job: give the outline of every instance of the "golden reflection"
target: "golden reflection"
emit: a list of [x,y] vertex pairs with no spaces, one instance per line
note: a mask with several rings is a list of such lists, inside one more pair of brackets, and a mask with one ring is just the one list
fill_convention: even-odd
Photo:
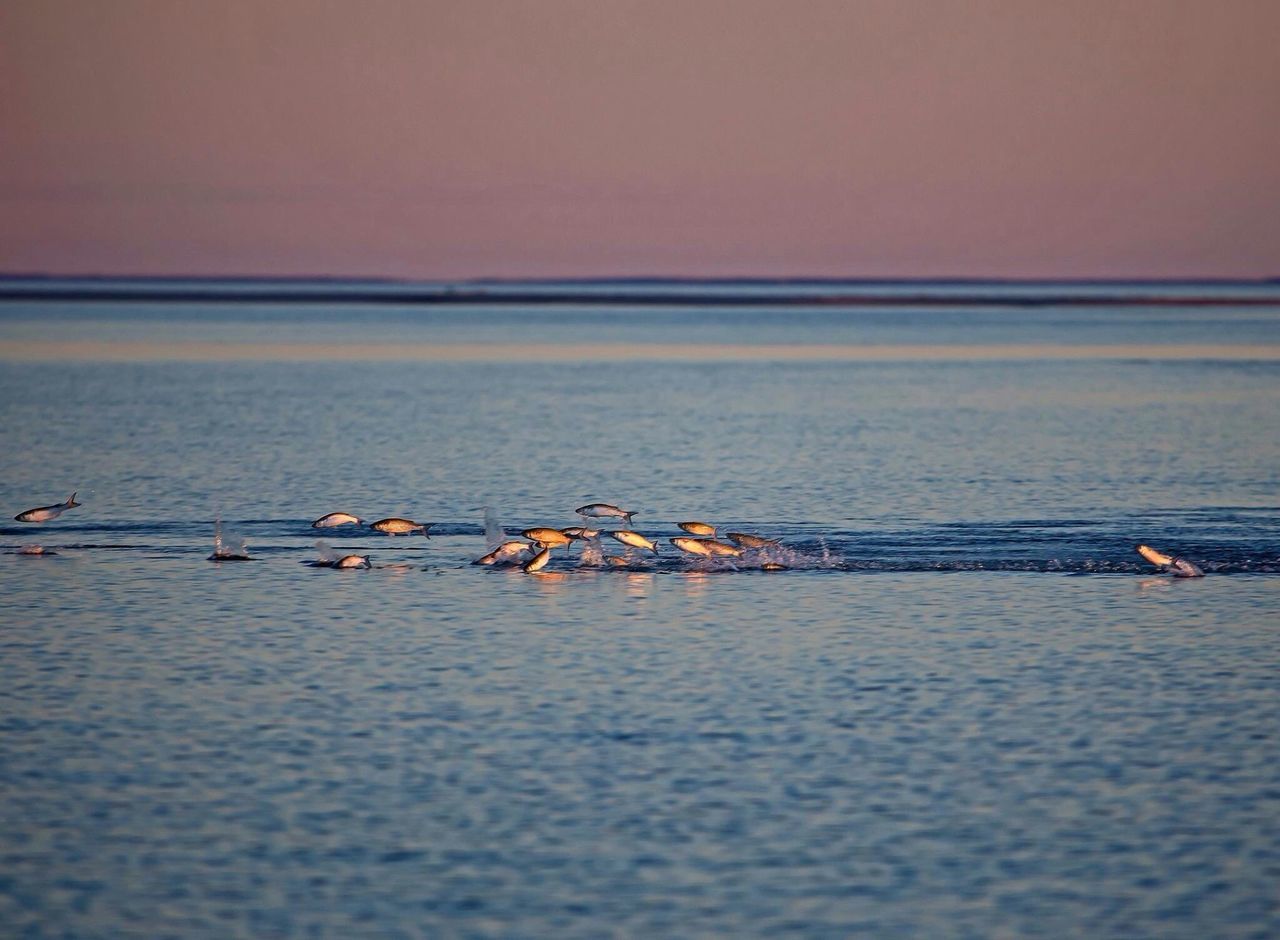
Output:
[[542,587],[558,590],[558,586],[569,580],[569,574],[563,572],[545,571],[527,572],[529,577],[533,578]]
[[645,599],[649,594],[654,581],[654,574],[650,572],[628,572],[626,576],[627,596]]
[[709,573],[701,570],[691,569],[681,573],[681,579],[687,597],[696,597],[705,593],[710,579]]

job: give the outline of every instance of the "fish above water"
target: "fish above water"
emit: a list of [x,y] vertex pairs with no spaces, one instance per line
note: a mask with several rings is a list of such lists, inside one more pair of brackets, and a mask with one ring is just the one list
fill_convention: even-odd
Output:
[[487,554],[471,562],[472,565],[512,565],[522,560],[524,556],[533,550],[533,546],[517,540],[510,540],[500,544]]
[[1146,560],[1159,568],[1169,571],[1174,577],[1183,578],[1195,578],[1204,576],[1204,571],[1194,564],[1184,559],[1161,552],[1145,544],[1136,545],[1136,551]]
[[735,532],[726,533],[726,537],[743,548],[752,550],[778,546],[780,540],[765,538],[760,536]]
[[65,502],[48,506],[35,508],[22,512],[14,517],[15,521],[26,522],[44,522],[56,518],[66,510],[83,505],[75,501],[76,492],[71,495]]
[[677,526],[684,531],[694,536],[709,537],[714,537],[716,534],[716,527],[706,523],[697,521],[687,521],[685,522],[678,522]]
[[658,554],[658,545],[639,533],[628,530],[616,530],[606,533],[611,537],[625,545],[650,551],[654,554]]
[[368,569],[372,567],[370,557],[354,554],[350,554],[342,557],[333,562],[331,567],[337,569]]
[[567,545],[572,541],[572,537],[561,530],[547,527],[535,527],[521,531],[523,537],[537,543],[543,548],[547,548]]
[[368,528],[391,535],[405,534],[417,532],[430,539],[428,531],[435,523],[419,523],[408,519],[397,517],[390,517],[373,522]]
[[600,530],[595,530],[580,526],[572,526],[559,530],[565,535],[574,540],[591,540],[595,539],[601,534]]
[[575,514],[589,518],[602,518],[615,517],[625,519],[627,525],[631,525],[635,511],[628,511],[611,504],[601,503],[594,503],[580,507],[575,510]]
[[333,527],[352,524],[359,526],[364,526],[363,520],[351,514],[343,512],[332,512],[323,516],[311,523],[311,527],[316,528],[322,528]]
[[539,571],[547,565],[550,559],[552,549],[548,546],[543,548],[529,561],[522,566],[522,570],[526,573],[534,573]]
[[669,539],[670,543],[680,550],[689,554],[701,556],[710,556],[712,552],[704,543],[703,539],[688,537],[675,537]]
[[744,549],[735,545],[713,539],[702,539],[701,541],[711,555],[718,556],[726,556],[738,558],[742,556]]

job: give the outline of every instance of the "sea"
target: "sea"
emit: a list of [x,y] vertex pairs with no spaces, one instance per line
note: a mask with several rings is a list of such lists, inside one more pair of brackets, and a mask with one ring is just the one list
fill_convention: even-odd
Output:
[[[394,284],[57,281],[0,281],[0,936],[10,938],[1275,937],[1280,925],[1280,285],[711,282]],[[657,553],[612,540],[621,518],[585,519],[602,537],[555,550],[541,573],[472,562],[527,527],[584,524],[575,509],[597,501],[623,507]],[[670,542],[692,520],[777,541],[737,557],[686,556]],[[332,511],[432,523],[428,537],[310,524]],[[1204,578],[1173,578],[1134,551],[1140,542],[1195,564]],[[81,504],[44,523],[16,522],[19,512],[68,499]],[[344,554],[368,555],[368,570],[325,566]]]

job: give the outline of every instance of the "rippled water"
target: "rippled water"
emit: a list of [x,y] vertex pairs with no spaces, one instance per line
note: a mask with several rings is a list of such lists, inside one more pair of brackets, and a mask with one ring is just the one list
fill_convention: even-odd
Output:
[[[12,936],[1188,936],[1272,936],[1280,931],[1280,692],[1280,362],[1180,356],[1198,343],[1277,344],[1280,316],[1273,310],[822,311],[518,309],[412,312],[351,307],[319,317],[311,307],[11,305],[0,308],[0,355],[24,342],[156,340],[180,351],[228,338],[266,342],[406,345],[405,361],[365,361],[316,347],[300,361],[250,361],[227,349],[210,361],[95,360],[78,351],[40,362],[0,361],[4,517],[78,492],[84,505],[43,526],[0,523],[0,552],[38,542],[57,555],[0,554],[5,600],[0,645],[0,922]],[[574,523],[572,508],[598,499],[624,504],[664,550],[621,571],[578,567],[578,549],[558,550],[545,578],[470,565],[484,550],[482,504],[509,529]],[[1140,340],[1178,348],[1143,358],[789,359],[785,344],[1116,344]],[[682,559],[666,541],[690,517],[780,538],[786,571]],[[509,349],[581,342],[683,344],[684,359],[529,361]],[[436,522],[431,540],[308,526],[331,510]],[[1138,540],[1181,554],[1207,570],[1205,579],[1173,581],[1133,553]],[[371,571],[314,569],[318,541],[373,557]],[[215,517],[254,560],[209,563]],[[456,342],[507,344],[492,362],[421,352]],[[724,350],[742,342],[778,346],[776,360],[742,361]]]

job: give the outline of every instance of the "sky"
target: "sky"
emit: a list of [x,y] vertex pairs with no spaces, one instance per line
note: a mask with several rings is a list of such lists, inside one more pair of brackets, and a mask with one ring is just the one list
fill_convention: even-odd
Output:
[[0,5],[0,273],[462,278],[477,277],[1264,277],[1280,271],[1280,3],[1259,2],[794,0],[436,0],[345,2],[318,0],[8,0]]

